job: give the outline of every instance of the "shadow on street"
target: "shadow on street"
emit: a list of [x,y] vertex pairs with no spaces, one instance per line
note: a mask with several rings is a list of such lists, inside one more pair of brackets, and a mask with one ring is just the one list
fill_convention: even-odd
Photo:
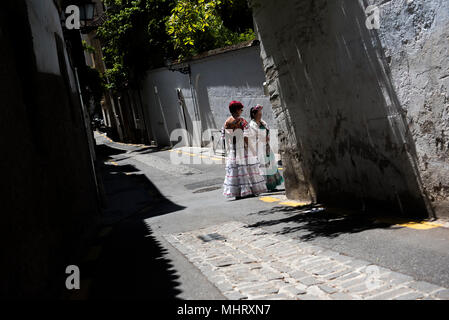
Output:
[[[401,220],[393,221],[373,212],[372,213],[348,211],[332,208],[325,208],[319,205],[306,205],[308,206],[296,207],[276,206],[268,210],[264,210],[251,214],[265,217],[265,219],[250,225],[248,227],[253,228],[268,227],[283,224],[287,224],[281,230],[275,233],[284,234],[298,233],[297,239],[303,241],[309,241],[321,237],[334,238],[346,233],[356,233],[371,229],[382,228],[391,228]],[[281,213],[286,217],[269,219],[271,215]],[[405,221],[411,221],[406,219]]]
[[96,239],[93,240],[87,253],[85,262],[80,266],[81,278],[88,282],[88,291],[75,299],[175,299],[180,292],[177,288],[179,285],[178,278],[171,262],[165,256],[167,252],[155,238],[151,229],[146,225],[144,220],[154,216],[167,214],[184,208],[167,200],[144,174],[138,174],[139,170],[131,165],[121,165],[115,161],[120,160],[109,161],[113,155],[124,154],[125,152],[102,144],[97,146],[97,154],[101,179],[105,194],[104,204],[105,208]]

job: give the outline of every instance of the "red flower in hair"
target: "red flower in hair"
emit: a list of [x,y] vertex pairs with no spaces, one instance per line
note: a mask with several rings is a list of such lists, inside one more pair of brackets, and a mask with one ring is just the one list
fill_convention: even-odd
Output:
[[232,114],[239,110],[244,108],[243,104],[241,102],[237,101],[231,101],[229,105],[229,109],[231,113]]

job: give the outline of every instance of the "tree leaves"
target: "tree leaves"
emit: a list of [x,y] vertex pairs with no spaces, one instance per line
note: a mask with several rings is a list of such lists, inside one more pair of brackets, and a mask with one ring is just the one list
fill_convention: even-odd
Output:
[[[255,35],[251,28],[242,33],[234,32],[224,26],[223,21],[219,13],[218,9],[223,2],[222,0],[178,0],[176,5],[173,9],[170,17],[167,22],[167,32],[171,37],[175,47],[179,53],[178,58],[184,59],[208,50],[230,45],[244,41],[254,39]],[[228,0],[227,5],[232,5],[232,1]]]
[[[244,7],[248,10],[246,0],[103,0],[108,7],[108,20],[96,31],[103,44],[104,60],[107,68],[106,75],[109,81],[109,89],[118,90],[128,85],[137,86],[145,76],[147,70],[164,65],[164,61],[176,58],[184,59],[208,50],[230,45],[255,38],[254,31],[248,27],[248,21],[239,21],[234,18],[236,10],[232,10],[232,5],[238,4],[238,10],[242,11]],[[224,25],[224,19],[232,25],[232,30]],[[224,17],[223,12],[230,13],[229,17]]]
[[105,4],[108,5],[108,20],[96,31],[102,41],[104,49],[104,59],[107,69],[106,75],[109,81],[111,89],[119,90],[127,86],[138,86],[148,70],[163,65],[165,57],[174,56],[174,48],[170,42],[170,38],[165,29],[166,21],[175,5],[176,0],[105,0]]

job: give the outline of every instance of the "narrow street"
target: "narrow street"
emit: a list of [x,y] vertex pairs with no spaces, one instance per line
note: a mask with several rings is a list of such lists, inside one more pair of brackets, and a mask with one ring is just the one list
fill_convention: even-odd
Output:
[[[116,143],[96,131],[98,161],[103,163],[101,170],[107,206],[96,238],[86,252],[85,261],[81,264],[82,286],[73,299],[118,298],[248,299],[449,299],[449,254],[447,247],[449,240],[449,230],[446,223],[441,221],[414,223],[409,221],[390,219],[381,213],[370,215],[327,208],[306,206],[284,199],[282,191],[237,201],[226,200],[222,195],[224,160],[214,156],[209,158],[214,164],[171,164],[170,157],[174,150],[157,150],[149,147]],[[192,159],[201,155],[190,153]]]
[[[364,1],[342,0],[258,1],[238,0],[6,0],[0,12],[0,87],[2,143],[2,200],[0,292],[1,300],[37,300],[80,301],[100,307],[99,300],[144,300],[145,314],[157,311],[177,319],[244,316],[277,320],[279,311],[302,315],[306,304],[296,300],[328,301],[345,300],[449,300],[449,1],[376,0]],[[155,299],[157,308],[149,306]]]

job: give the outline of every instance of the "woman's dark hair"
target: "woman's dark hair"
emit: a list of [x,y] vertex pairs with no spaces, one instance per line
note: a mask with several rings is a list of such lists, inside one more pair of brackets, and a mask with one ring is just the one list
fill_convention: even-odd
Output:
[[256,110],[253,106],[250,111],[250,117],[251,119],[255,119],[255,115],[257,114],[258,110]]
[[258,105],[255,105],[257,106],[251,108],[250,111],[250,115],[251,119],[255,119],[255,116],[259,110],[262,110],[262,106]]
[[238,110],[245,108],[244,107],[242,103],[238,101],[231,101],[229,105],[229,110],[231,114],[235,114]]

